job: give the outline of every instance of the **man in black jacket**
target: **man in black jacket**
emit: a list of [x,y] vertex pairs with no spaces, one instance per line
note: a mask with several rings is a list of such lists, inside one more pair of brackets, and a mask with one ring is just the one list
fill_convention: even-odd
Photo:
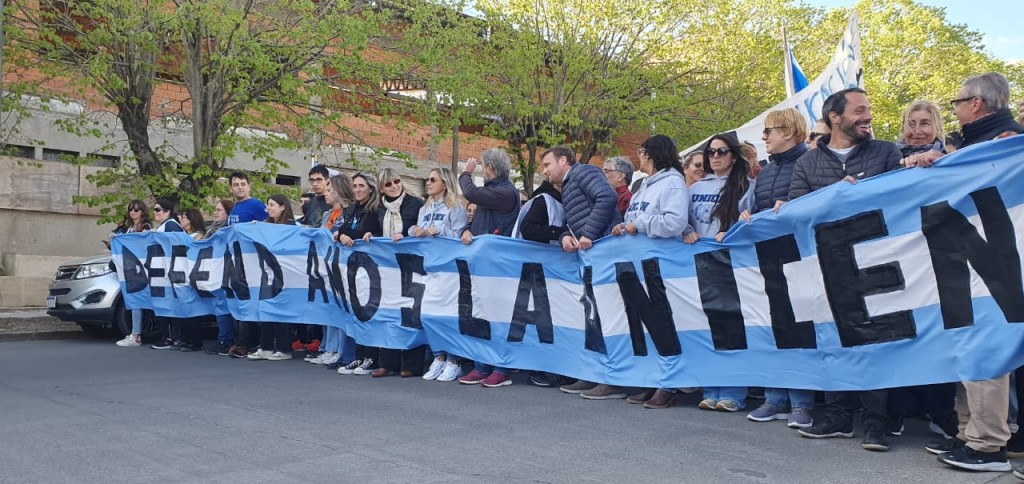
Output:
[[311,190],[313,194],[313,198],[302,207],[303,215],[303,225],[316,228],[321,226],[324,214],[330,210],[331,206],[326,202],[324,193],[329,182],[330,175],[328,169],[322,165],[316,165],[310,169],[308,176]]
[[[930,452],[939,454],[938,460],[948,465],[973,471],[1009,471],[1008,453],[1016,457],[1024,456],[1024,436],[1020,431],[1011,437],[1007,422],[1010,385],[1008,374],[993,379],[958,383],[956,406],[960,419],[957,436],[944,442],[929,443],[925,448]],[[1019,134],[1024,130],[1013,118],[1009,109],[1009,84],[1003,76],[995,72],[969,77],[951,103],[963,135],[962,147]],[[1017,369],[1017,398],[1024,397],[1024,369]],[[1019,413],[1018,424],[1023,421]]]
[[[791,200],[840,181],[856,184],[858,180],[900,168],[901,153],[894,143],[872,139],[870,105],[865,90],[858,88],[850,88],[833,94],[827,98],[822,107],[823,118],[831,133],[818,139],[818,149],[807,152],[796,161],[788,197]],[[827,411],[825,416],[811,427],[797,430],[802,437],[813,438],[853,437],[852,419],[857,408],[863,407],[864,438],[861,446],[868,450],[883,451],[888,450],[885,424],[888,393],[885,389],[855,392],[826,392]]]

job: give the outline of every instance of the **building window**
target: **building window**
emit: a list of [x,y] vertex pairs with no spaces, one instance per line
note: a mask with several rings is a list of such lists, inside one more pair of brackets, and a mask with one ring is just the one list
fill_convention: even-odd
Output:
[[44,148],[42,155],[42,159],[46,161],[73,162],[79,157],[79,153],[72,151]]
[[34,147],[21,145],[7,144],[0,147],[0,154],[12,157],[34,159],[35,157],[35,151]]
[[277,175],[275,180],[275,184],[281,186],[299,186],[301,182],[301,178],[300,177],[285,175]]
[[120,158],[117,156],[94,153],[90,153],[87,157],[90,165],[105,168],[114,168],[118,166],[120,162]]

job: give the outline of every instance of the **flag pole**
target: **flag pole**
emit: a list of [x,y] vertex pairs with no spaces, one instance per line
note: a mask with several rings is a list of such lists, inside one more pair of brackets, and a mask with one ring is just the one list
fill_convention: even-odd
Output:
[[783,40],[784,74],[787,98],[794,96],[795,92],[795,86],[793,76],[793,69],[788,40],[786,24],[786,20],[783,20],[782,31]]

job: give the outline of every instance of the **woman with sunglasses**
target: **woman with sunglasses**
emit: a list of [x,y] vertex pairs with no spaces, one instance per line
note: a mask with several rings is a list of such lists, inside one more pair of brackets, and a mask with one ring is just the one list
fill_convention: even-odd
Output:
[[[748,162],[744,157],[739,143],[732,135],[718,134],[711,137],[704,150],[705,157],[712,173],[690,188],[690,207],[689,225],[685,230],[683,237],[684,242],[691,244],[702,238],[713,238],[720,242],[728,230],[738,221],[740,213],[752,207],[754,182],[747,178]],[[742,410],[745,406],[747,391],[746,387],[704,387],[704,399],[698,404],[701,409],[734,412]]]
[[[264,360],[273,361],[280,361],[292,359],[291,346],[291,324],[287,323],[260,321],[260,349],[247,353],[246,358],[252,361]],[[294,216],[291,201],[282,194],[274,194],[269,197],[266,204],[267,215],[266,223],[295,226]]]
[[[467,213],[459,201],[455,186],[455,178],[449,168],[435,168],[429,173],[426,184],[427,202],[420,208],[416,224],[412,225],[407,232],[411,237],[432,237],[439,236],[457,239],[469,224]],[[422,378],[426,380],[435,380],[445,382],[453,381],[461,375],[461,367],[456,356],[440,351],[433,351],[434,359]],[[414,354],[403,355],[403,359],[418,357]],[[381,350],[383,360],[386,353],[395,350]],[[422,366],[422,351],[419,352],[419,360]],[[390,363],[385,361],[383,365],[387,368]]]
[[[612,228],[612,236],[643,234],[650,238],[679,238],[686,229],[689,215],[686,181],[675,143],[668,136],[656,135],[645,140],[638,152],[640,170],[646,174],[638,191],[633,195],[632,202],[624,217],[624,222]],[[674,404],[677,398],[674,389],[646,389],[626,400],[631,404],[644,404],[645,408],[656,409],[668,408]],[[603,384],[581,393],[582,398],[595,399],[625,398],[626,394],[623,388]]]
[[695,150],[688,153],[684,156],[683,171],[685,177],[687,189],[706,176],[705,169],[705,161],[703,151]]
[[[336,369],[346,366],[355,359],[355,345],[351,344],[341,328],[333,326],[323,326],[323,339],[320,346],[322,353],[308,356],[305,361],[315,364],[324,365],[329,369]],[[343,222],[343,213],[346,207],[351,206],[355,197],[352,187],[352,180],[348,175],[339,174],[330,177],[323,191],[324,200],[329,206],[326,212],[322,214],[322,228],[332,231]]]
[[[401,178],[396,171],[390,168],[385,168],[378,173],[377,181],[382,191],[382,198],[378,213],[381,223],[383,237],[389,237],[396,242],[416,226],[419,213],[424,204],[420,198],[408,194],[404,189]],[[423,374],[425,348],[422,346],[405,350],[379,349],[380,367],[373,372],[371,376],[377,378],[400,375],[404,378]],[[369,240],[369,236],[364,236],[364,240]]]
[[[369,240],[372,236],[381,236],[381,227],[378,212],[380,200],[376,179],[363,173],[358,173],[352,177],[352,190],[354,198],[354,203],[343,210],[341,223],[334,226],[335,239],[347,247],[352,247],[357,239]],[[347,343],[356,346],[356,358],[349,364],[338,369],[338,374],[351,375],[365,375],[370,374],[376,369],[379,356],[376,348],[355,344],[351,337],[346,337]]]
[[[753,206],[739,215],[748,224],[753,213],[769,210],[776,211],[788,198],[789,189],[796,160],[807,152],[808,148],[804,141],[808,136],[806,121],[799,111],[793,108],[770,111],[766,116],[762,139],[769,157],[769,162],[756,178]],[[777,388],[766,388],[764,392],[766,402],[746,416],[750,421],[764,422],[786,419],[790,428],[808,428],[814,423],[811,413],[814,403],[814,392],[809,390]]]
[[[148,213],[144,203],[140,200],[135,199],[130,201],[127,207],[124,220],[111,235],[111,237],[127,233],[139,233],[152,229]],[[126,335],[123,339],[116,342],[117,346],[124,347],[137,347],[141,346],[141,336],[143,317],[143,310],[140,309],[130,310],[132,326],[131,334]],[[109,249],[109,241],[105,241],[107,246]]]
[[[175,203],[168,198],[157,198],[153,207],[154,220],[157,225],[155,232],[185,232],[176,219]],[[163,340],[150,347],[154,349],[181,349],[184,345],[183,341],[172,339],[172,334],[180,337],[181,318],[157,317],[159,331],[163,336]],[[191,347],[184,351],[192,351]]]

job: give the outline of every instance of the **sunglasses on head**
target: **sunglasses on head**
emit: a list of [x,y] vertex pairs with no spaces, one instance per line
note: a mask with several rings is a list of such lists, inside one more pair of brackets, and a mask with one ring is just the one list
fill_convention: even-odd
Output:
[[398,185],[402,184],[400,179],[395,179],[393,180],[384,182],[383,186],[385,187],[383,188],[389,188],[394,185]]
[[704,151],[705,155],[709,158],[715,157],[716,156],[723,157],[730,153],[730,149],[727,147],[721,147],[719,148],[709,148]]

